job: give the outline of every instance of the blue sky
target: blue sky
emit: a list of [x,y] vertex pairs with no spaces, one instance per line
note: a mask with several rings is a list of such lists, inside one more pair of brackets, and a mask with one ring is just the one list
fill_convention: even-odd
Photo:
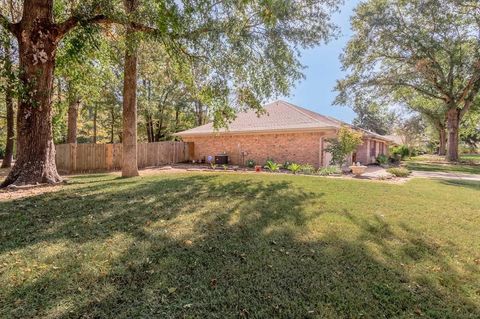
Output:
[[352,33],[350,27],[350,18],[356,5],[361,1],[358,0],[346,0],[344,5],[341,6],[341,12],[336,14],[332,19],[340,29],[340,34],[337,40],[334,40],[313,49],[302,51],[301,63],[307,67],[304,71],[306,78],[297,84],[292,90],[290,96],[281,98],[292,103],[322,114],[328,115],[350,123],[356,115],[349,107],[336,106],[332,105],[334,99],[337,93],[333,91],[337,80],[342,78],[344,74],[341,70],[341,65],[339,60],[339,56],[349,39]]

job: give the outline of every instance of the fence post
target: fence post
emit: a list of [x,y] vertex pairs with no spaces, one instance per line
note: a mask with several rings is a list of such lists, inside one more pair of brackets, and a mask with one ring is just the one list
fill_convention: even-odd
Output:
[[106,170],[112,170],[113,166],[113,144],[106,144],[105,151]]
[[76,172],[76,167],[77,167],[76,163],[77,157],[77,144],[75,143],[70,143],[69,146],[69,170],[68,168],[69,174]]

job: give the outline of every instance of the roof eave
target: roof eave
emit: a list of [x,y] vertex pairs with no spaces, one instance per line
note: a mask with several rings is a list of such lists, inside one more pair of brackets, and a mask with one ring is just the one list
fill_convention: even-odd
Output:
[[260,130],[236,131],[228,131],[206,132],[179,132],[172,135],[183,137],[210,136],[231,135],[242,135],[261,134],[284,133],[301,133],[318,132],[332,130],[337,130],[339,127],[331,126],[328,126],[320,128],[304,128],[282,129]]

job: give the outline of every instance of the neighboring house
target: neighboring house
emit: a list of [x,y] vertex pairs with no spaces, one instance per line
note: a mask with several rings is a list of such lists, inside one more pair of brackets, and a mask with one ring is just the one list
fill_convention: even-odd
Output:
[[[259,116],[252,110],[244,113],[240,113],[227,129],[214,130],[212,123],[177,133],[184,141],[193,143],[193,152],[190,157],[196,160],[204,160],[211,156],[222,154],[228,154],[230,163],[243,166],[247,160],[252,159],[257,163],[263,165],[267,159],[271,158],[280,163],[288,161],[320,167],[329,165],[331,157],[325,150],[328,138],[335,138],[339,128],[343,125],[349,125],[340,121],[282,101],[276,101],[265,106],[266,114]],[[374,163],[378,154],[388,154],[388,146],[392,141],[380,135],[365,130],[361,130],[364,134],[364,142],[352,156],[349,160],[366,164]]]
[[403,136],[397,135],[386,135],[383,137],[390,139],[394,145],[401,145],[405,144],[405,138]]

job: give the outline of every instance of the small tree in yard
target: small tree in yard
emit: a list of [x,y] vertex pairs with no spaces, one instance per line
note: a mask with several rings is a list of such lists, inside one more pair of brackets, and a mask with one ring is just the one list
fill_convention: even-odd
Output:
[[332,158],[330,162],[331,165],[335,165],[342,166],[346,161],[347,156],[351,153],[357,149],[357,147],[363,143],[363,139],[362,141],[363,134],[346,126],[340,128],[338,133],[338,137],[333,139],[329,139],[326,141],[330,144],[326,147],[326,151],[332,155]]

